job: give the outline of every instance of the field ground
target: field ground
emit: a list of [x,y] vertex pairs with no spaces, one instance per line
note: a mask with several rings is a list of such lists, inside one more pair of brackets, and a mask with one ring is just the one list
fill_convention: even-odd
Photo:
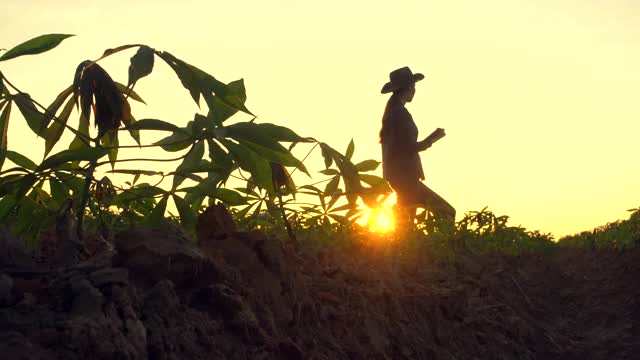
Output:
[[353,241],[332,247],[307,241],[296,250],[260,232],[240,232],[201,240],[198,246],[176,235],[179,230],[141,228],[116,235],[114,252],[103,253],[64,270],[32,273],[7,269],[4,263],[0,295],[0,351],[10,359],[113,359],[505,359],[635,359],[640,352],[640,250],[632,248],[622,251],[593,251],[559,247],[548,251],[517,255],[474,255],[462,250],[449,259],[428,253],[425,241],[410,243],[397,242]]

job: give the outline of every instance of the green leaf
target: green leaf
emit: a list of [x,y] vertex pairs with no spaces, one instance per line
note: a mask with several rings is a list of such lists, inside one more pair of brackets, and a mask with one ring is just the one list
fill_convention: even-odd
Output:
[[153,144],[158,145],[165,151],[174,152],[186,149],[188,147],[192,144],[193,139],[192,136],[181,131],[176,131],[171,135],[160,140]]
[[221,126],[224,121],[225,121],[238,112],[238,110],[229,104],[225,102],[222,98],[206,92],[203,96],[207,104],[209,111],[207,117],[213,125]]
[[129,87],[143,77],[148,75],[152,72],[154,64],[154,50],[147,46],[141,46],[136,53],[131,59],[131,62],[129,68],[129,76],[128,85]]
[[114,170],[115,164],[117,160],[119,145],[118,133],[116,129],[116,131],[110,131],[104,134],[100,140],[103,147],[107,147],[108,155],[112,170]]
[[[186,168],[195,167],[199,165],[204,155],[204,141],[200,140],[201,141],[196,142],[178,167],[176,173]],[[180,175],[176,174],[173,178],[173,182],[172,189],[176,189],[185,179],[185,175]]]
[[246,92],[243,78],[235,81],[228,83],[223,93],[217,95],[221,95],[226,103],[230,104],[236,108],[245,112],[248,112],[244,105],[247,99]]
[[266,190],[270,194],[275,194],[275,190],[272,181],[271,166],[268,160],[257,154],[252,150],[246,146],[224,139],[218,140],[225,146],[240,167],[245,170],[250,172],[256,185]]
[[308,175],[309,174],[304,164],[295,158],[291,153],[269,134],[264,132],[262,128],[256,124],[251,122],[242,122],[224,127],[224,131],[225,136],[233,139],[245,145],[261,156],[271,161],[290,167],[296,167]]
[[143,46],[145,45],[137,44],[127,44],[129,45],[124,45],[114,48],[110,48],[105,50],[101,58],[99,59],[101,59],[114,54],[121,51],[129,49],[135,47]]
[[262,133],[278,141],[287,142],[313,142],[314,140],[310,138],[303,138],[297,134],[292,130],[286,127],[276,125],[269,123],[261,123],[257,125]]
[[38,166],[37,170],[40,171],[44,170],[72,161],[96,161],[107,154],[108,150],[100,148],[87,147],[71,150],[64,150],[47,158]]
[[332,169],[326,169],[319,171],[321,174],[328,175],[335,175],[339,174],[339,171],[335,169],[331,168]]
[[[70,178],[65,176],[64,180],[64,184],[71,190],[74,198],[79,198],[84,190],[85,180],[84,176],[82,177],[72,177]],[[55,172],[58,179],[62,179],[62,176],[59,175],[59,172]]]
[[303,163],[297,159],[287,150],[281,151],[274,150],[248,141],[240,141],[240,144],[242,144],[253,150],[255,153],[266,159],[288,167],[295,167],[310,176],[308,171]]
[[[207,139],[207,143],[209,151],[209,157],[211,161],[212,165],[218,166],[220,170],[215,172],[219,177],[221,182],[225,183],[234,168],[234,163],[232,157],[226,152],[220,146],[217,142],[210,138]],[[209,173],[209,177],[213,175],[212,173]]]
[[183,85],[190,93],[194,101],[199,104],[200,93],[224,93],[226,85],[205,72],[175,57],[171,54],[167,52],[160,52],[156,54],[165,61],[174,71]]
[[194,212],[186,201],[175,194],[173,194],[173,198],[179,213],[181,223],[187,233],[193,236],[195,235],[197,220],[195,212]]
[[329,150],[328,149],[327,150],[328,146],[323,146],[326,144],[322,143],[324,144],[321,144],[321,153],[323,157],[325,166],[326,169],[330,168],[333,163],[333,157]]
[[194,117],[193,123],[193,127],[194,131],[200,132],[204,129],[211,129],[216,128],[211,126],[212,124],[212,120],[207,117],[200,114],[196,113]]
[[29,170],[34,171],[36,170],[37,166],[34,162],[23,155],[14,151],[7,151],[6,153],[6,157],[15,164],[21,167]]
[[[80,114],[78,127],[77,130],[80,135],[78,135],[77,133],[75,137],[74,136],[74,140],[70,143],[69,148],[70,150],[74,150],[90,146],[84,141],[90,141],[89,128],[89,121],[81,114]],[[80,134],[84,136],[81,139]]]
[[45,139],[45,152],[44,157],[46,157],[50,152],[61,137],[65,129],[66,124],[75,104],[75,98],[71,97],[66,104],[57,120],[55,120],[49,127],[46,132]]
[[166,194],[156,205],[149,215],[147,219],[148,223],[152,225],[159,225],[164,218],[164,214],[166,210],[168,198],[169,194]]
[[152,198],[158,195],[163,194],[167,194],[167,191],[163,189],[156,186],[152,186],[147,183],[141,183],[121,193],[122,194],[126,194],[125,197],[129,196],[133,198]]
[[134,139],[139,146],[141,145],[140,134],[139,130],[131,128],[137,121],[131,112],[131,108],[128,100],[124,99],[122,108],[123,110],[122,122],[132,138]]
[[371,159],[370,160],[366,160],[359,163],[355,165],[358,172],[365,172],[372,171],[376,170],[381,163],[381,162]]
[[187,131],[171,123],[162,120],[154,119],[140,119],[130,126],[129,128],[137,130],[154,130],[174,132],[183,133],[181,134],[189,135]]
[[51,195],[54,201],[59,205],[60,205],[69,198],[69,187],[57,179],[53,178],[49,178],[49,182]]
[[46,127],[44,114],[38,111],[36,107],[28,94],[24,93],[20,93],[14,96],[14,101],[27,122],[28,125],[35,134],[39,136],[45,136]]
[[0,197],[5,196],[9,194],[15,194],[17,191],[20,182],[25,175],[21,173],[17,174],[7,174],[0,177]]
[[139,102],[146,104],[146,103],[134,90],[130,89],[122,84],[114,81],[115,84],[117,88],[120,93],[126,96],[128,93],[128,97]]
[[50,34],[46,35],[42,35],[31,39],[9,50],[0,57],[0,62],[21,56],[28,55],[32,55],[42,53],[52,49],[59,45],[63,40],[74,35],[60,34]]
[[244,205],[247,203],[245,197],[239,193],[235,191],[223,188],[216,187],[215,184],[204,182],[195,186],[183,188],[177,191],[184,191],[192,194],[212,197],[220,200],[224,203],[229,206],[233,206]]
[[12,102],[8,102],[4,107],[3,111],[0,115],[0,169],[1,169],[7,154],[7,140],[9,120],[10,116]]
[[241,122],[224,127],[223,134],[228,137],[238,141],[243,140],[264,146],[268,148],[280,151],[287,151],[277,140],[266,133],[255,123],[251,122]]
[[62,91],[56,98],[49,106],[46,111],[43,120],[43,127],[48,127],[50,123],[59,109],[67,98],[73,93],[73,86],[69,86],[69,87]]
[[343,178],[345,186],[345,193],[350,204],[355,204],[357,200],[362,188],[356,167],[343,155],[324,143],[320,143],[324,158],[329,158],[335,162]]
[[3,196],[0,200],[0,221],[3,221],[8,217],[15,207],[16,203],[16,199],[14,195],[10,194],[9,195]]
[[345,156],[349,161],[352,157],[355,149],[355,145],[353,139],[354,138],[352,138],[347,148],[345,155]]
[[18,189],[16,194],[16,198],[18,202],[20,202],[33,186],[37,181],[37,177],[33,174],[26,174],[20,181],[18,185]]
[[320,195],[324,194],[324,192],[318,188],[312,185],[304,185],[299,188],[301,189],[305,189],[310,190],[312,195]]
[[340,180],[340,176],[336,175],[328,182],[325,188],[324,194],[330,196],[334,195],[337,191]]
[[374,188],[388,186],[388,181],[378,176],[373,175],[369,174],[359,174],[359,178],[364,182]]
[[147,176],[162,175],[162,172],[156,171],[147,170],[129,169],[119,169],[117,170],[113,170],[110,172],[114,173],[118,173],[134,175],[145,175]]
[[212,163],[207,160],[201,159],[199,163],[195,164],[186,164],[175,171],[166,175],[174,175],[172,174],[184,175],[194,173],[198,173],[205,172],[209,173],[214,172],[218,173],[219,172],[228,170],[228,168],[224,167],[217,163]]

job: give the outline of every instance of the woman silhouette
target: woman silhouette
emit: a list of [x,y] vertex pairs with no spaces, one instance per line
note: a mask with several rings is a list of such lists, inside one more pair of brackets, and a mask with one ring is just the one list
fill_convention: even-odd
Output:
[[422,207],[436,216],[441,217],[451,222],[455,222],[455,209],[441,197],[420,181],[425,179],[419,152],[427,149],[436,141],[445,135],[444,130],[439,128],[422,141],[418,141],[418,129],[411,115],[405,107],[405,104],[412,101],[415,94],[415,83],[425,78],[421,73],[414,74],[407,66],[390,72],[390,81],[383,86],[381,93],[393,93],[387,103],[382,120],[382,127],[380,133],[380,141],[382,148],[383,177],[388,180],[397,195],[397,202],[398,210],[396,216],[396,221],[400,227],[412,224],[416,214],[417,207]]

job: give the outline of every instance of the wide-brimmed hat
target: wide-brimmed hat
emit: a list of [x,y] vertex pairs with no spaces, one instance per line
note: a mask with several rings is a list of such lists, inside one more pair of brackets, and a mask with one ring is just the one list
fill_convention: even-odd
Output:
[[413,74],[409,67],[403,67],[393,71],[389,75],[390,81],[383,86],[381,93],[385,94],[403,88],[407,88],[413,83],[423,80],[426,77],[420,73]]

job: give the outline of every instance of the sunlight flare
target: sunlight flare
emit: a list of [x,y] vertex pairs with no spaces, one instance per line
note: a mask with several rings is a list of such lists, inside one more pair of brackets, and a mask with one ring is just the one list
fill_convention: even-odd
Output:
[[357,223],[362,226],[368,228],[369,231],[376,233],[385,233],[393,231],[395,228],[395,223],[393,213],[393,207],[396,202],[396,195],[394,193],[380,202],[378,206],[371,208],[363,205],[364,211],[364,215],[358,219]]

